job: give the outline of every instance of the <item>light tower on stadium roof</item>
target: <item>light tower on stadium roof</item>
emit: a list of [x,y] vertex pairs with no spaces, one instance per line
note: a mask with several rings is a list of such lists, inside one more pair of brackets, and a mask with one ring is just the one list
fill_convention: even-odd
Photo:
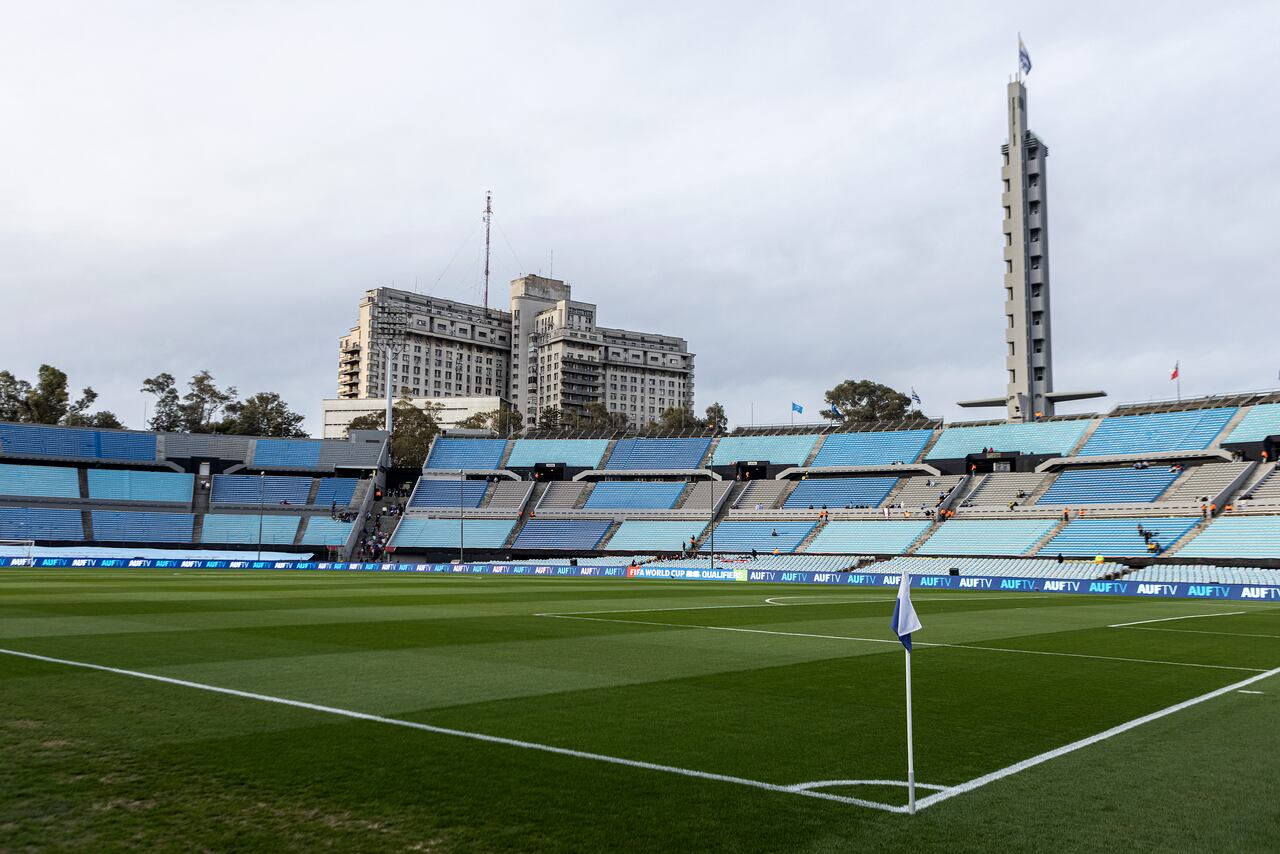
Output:
[[[1008,141],[1002,147],[1002,176],[1005,335],[1007,389],[1003,397],[958,402],[961,407],[981,408],[1005,406],[1010,421],[1030,421],[1053,415],[1056,402],[1103,397],[1105,391],[1054,392],[1053,383],[1049,259],[1048,200],[1046,176],[1047,147],[1042,140],[1027,128],[1027,96],[1021,73],[1007,85]],[[1020,50],[1022,71],[1030,71],[1030,61],[1024,50]]]

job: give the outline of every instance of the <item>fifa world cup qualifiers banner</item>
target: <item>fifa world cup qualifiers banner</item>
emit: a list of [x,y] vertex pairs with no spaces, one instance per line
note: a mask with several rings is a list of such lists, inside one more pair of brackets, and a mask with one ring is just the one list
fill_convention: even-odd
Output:
[[[579,566],[522,564],[366,563],[171,559],[132,559],[43,557],[39,558],[0,558],[0,567],[187,569],[208,570],[295,570],[383,572],[464,575],[485,575],[784,583],[873,587],[898,587],[899,574],[875,573],[755,570],[738,567],[702,568],[666,568],[650,566]],[[1261,601],[1280,600],[1280,585],[1264,585],[1116,580],[1062,579],[973,576],[923,575],[912,577],[912,586],[918,589],[1001,592],[1058,593],[1144,597]]]

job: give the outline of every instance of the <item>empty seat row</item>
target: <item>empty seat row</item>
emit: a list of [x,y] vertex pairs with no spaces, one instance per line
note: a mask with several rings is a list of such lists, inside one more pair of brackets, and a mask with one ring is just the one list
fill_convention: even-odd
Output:
[[1037,505],[1062,505],[1128,503],[1149,503],[1155,501],[1180,475],[1163,466],[1143,469],[1122,468],[1083,469],[1064,471],[1038,500]]
[[342,546],[346,544],[350,537],[353,526],[353,522],[341,521],[325,516],[312,516],[307,519],[301,544],[315,546]]
[[926,520],[889,520],[855,521],[838,520],[829,522],[822,528],[806,548],[806,552],[857,554],[901,554],[932,524]]
[[140,471],[108,469],[89,469],[87,473],[89,496],[96,499],[123,501],[142,501],[190,504],[194,485],[194,475],[184,473]]
[[1198,521],[1195,517],[1125,518],[1095,518],[1073,519],[1042,548],[1040,555],[1089,556],[1100,554],[1107,556],[1141,556],[1149,553],[1147,542],[1138,532],[1138,525],[1153,533],[1152,541],[1165,551],[1189,531]]
[[269,475],[214,475],[211,499],[212,503],[307,505],[312,483],[312,478]]
[[1214,520],[1192,540],[1179,550],[1176,557],[1215,558],[1280,558],[1280,516],[1223,516]]
[[81,512],[73,509],[43,508],[0,507],[0,539],[47,541],[82,541],[85,537]]
[[630,438],[617,440],[604,468],[608,470],[688,470],[700,468],[710,446],[711,438]]
[[713,452],[711,464],[717,466],[732,465],[740,461],[766,461],[775,465],[801,465],[807,460],[820,436],[815,435],[763,435],[759,436],[733,436],[720,438]]
[[813,478],[800,481],[783,506],[788,509],[818,508],[875,507],[881,505],[898,480],[893,477],[867,477],[863,478]]
[[335,503],[340,507],[349,506],[353,498],[358,482],[355,478],[335,478],[323,478],[319,480],[313,504],[320,506],[330,506]]
[[669,509],[673,507],[686,485],[681,482],[611,481],[602,481],[595,485],[584,506],[590,509]]
[[[787,553],[793,552],[813,530],[817,523],[813,521],[751,521],[728,520],[719,522],[714,531],[716,551],[735,552],[749,552],[754,549],[764,553],[780,552]],[[704,537],[700,545],[700,550],[710,550],[710,537]]]
[[532,482],[522,481],[499,480],[489,492],[487,501],[481,505],[493,509],[508,509],[515,510],[523,506],[533,486]]
[[830,434],[826,437],[812,465],[816,467],[849,466],[879,466],[911,463],[916,461],[933,434],[933,430],[905,430]]
[[963,506],[1004,506],[1011,502],[1023,502],[1039,488],[1048,475],[1032,472],[1020,473],[1002,472],[984,475],[970,493],[962,502]]
[[1175,412],[1160,412],[1141,415],[1109,417],[1104,419],[1080,452],[1080,456],[1093,456],[1123,454],[1147,454],[1169,451],[1188,450],[1201,450],[1208,447],[1237,412],[1235,407]]
[[147,512],[92,510],[91,521],[95,541],[144,543],[151,542],[178,543],[192,543],[194,515],[189,513]]
[[630,520],[622,523],[618,529],[602,547],[610,551],[623,551],[631,553],[670,552],[680,551],[688,542],[691,537],[696,538],[701,536],[705,527],[705,521],[689,522]]
[[1057,521],[1052,519],[1031,519],[977,520],[954,519],[942,524],[916,551],[922,555],[1021,555],[1027,553],[1056,526]]
[[546,439],[520,439],[515,441],[509,458],[506,464],[507,468],[532,468],[538,463],[560,463],[569,468],[579,468],[592,469],[598,468],[609,444],[608,439],[588,439],[568,440]]
[[521,529],[513,544],[514,549],[540,549],[570,551],[585,551],[595,549],[612,524],[611,520],[565,520],[531,519]]
[[318,468],[322,443],[312,440],[290,439],[257,439],[252,464],[260,466],[284,468]]
[[0,495],[20,497],[65,498],[80,498],[80,489],[77,469],[51,466],[0,464]]
[[480,471],[490,471],[498,468],[507,445],[506,439],[465,439],[441,437],[434,440],[427,460],[424,467],[428,469],[436,469]]
[[991,424],[986,425],[947,427],[927,455],[927,459],[962,459],[971,454],[978,454],[985,448],[993,448],[997,451],[1064,456],[1077,444],[1091,422],[1088,418],[1059,421]]
[[488,482],[484,480],[479,480],[421,477],[417,483],[409,501],[409,508],[430,508],[434,507],[457,508],[478,508],[487,490]]
[[402,518],[393,535],[391,545],[397,548],[427,548],[456,549],[460,547],[479,549],[497,549],[502,547],[515,524],[513,519],[427,519],[408,516]]
[[267,515],[206,514],[203,520],[200,542],[208,544],[250,544],[293,545],[301,518],[296,515]]
[[1260,442],[1271,436],[1280,435],[1280,404],[1272,404],[1254,405],[1223,441],[1228,443],[1241,442]]
[[157,436],[152,433],[74,428],[27,424],[0,423],[0,453],[16,456],[39,456],[117,460],[140,462],[152,462],[156,460]]

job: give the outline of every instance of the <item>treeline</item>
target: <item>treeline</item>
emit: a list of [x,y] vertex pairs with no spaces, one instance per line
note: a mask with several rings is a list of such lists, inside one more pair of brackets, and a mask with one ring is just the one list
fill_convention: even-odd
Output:
[[[241,400],[235,387],[220,388],[206,369],[194,375],[181,393],[172,374],[162,373],[143,381],[141,391],[155,396],[155,404],[144,428],[160,432],[209,433],[305,438],[308,434],[301,428],[305,417],[291,410],[277,392],[259,392]],[[90,387],[85,387],[73,401],[67,374],[52,365],[40,365],[34,382],[19,378],[9,371],[0,371],[0,421],[76,427],[125,428],[116,414],[108,410],[91,411],[99,395]]]

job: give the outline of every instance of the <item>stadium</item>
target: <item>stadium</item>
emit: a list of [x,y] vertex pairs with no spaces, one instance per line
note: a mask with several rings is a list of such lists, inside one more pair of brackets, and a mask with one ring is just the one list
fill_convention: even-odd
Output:
[[[481,308],[380,289],[364,298],[360,327],[341,340],[340,396],[386,419],[386,430],[343,424],[341,439],[0,422],[0,850],[686,851],[1275,850],[1280,843],[1280,388],[1150,400],[1067,414],[1058,408],[1104,393],[1055,391],[1050,310],[1046,143],[1027,128],[1026,58],[1020,72],[1006,87],[1009,139],[1002,148],[1005,394],[957,404],[1003,411],[999,417],[956,421],[922,415],[903,394],[900,418],[856,421],[831,400],[824,424],[659,426],[643,410],[693,403],[693,359],[683,338],[595,327],[595,305],[571,302],[564,282],[531,274],[511,283],[525,316],[493,310]],[[473,386],[504,406],[523,393],[529,421],[493,427],[444,426],[411,467],[396,458],[398,397],[417,398],[430,388],[392,389],[394,353],[409,353],[412,312],[434,334],[437,312],[488,329],[483,346],[500,365]],[[603,397],[627,346],[660,383],[642,394],[639,410]],[[607,426],[533,417],[574,405],[615,415]],[[577,363],[587,386],[552,386],[545,365]],[[393,352],[376,313],[392,303],[404,307]],[[602,360],[554,351],[572,332]]]

